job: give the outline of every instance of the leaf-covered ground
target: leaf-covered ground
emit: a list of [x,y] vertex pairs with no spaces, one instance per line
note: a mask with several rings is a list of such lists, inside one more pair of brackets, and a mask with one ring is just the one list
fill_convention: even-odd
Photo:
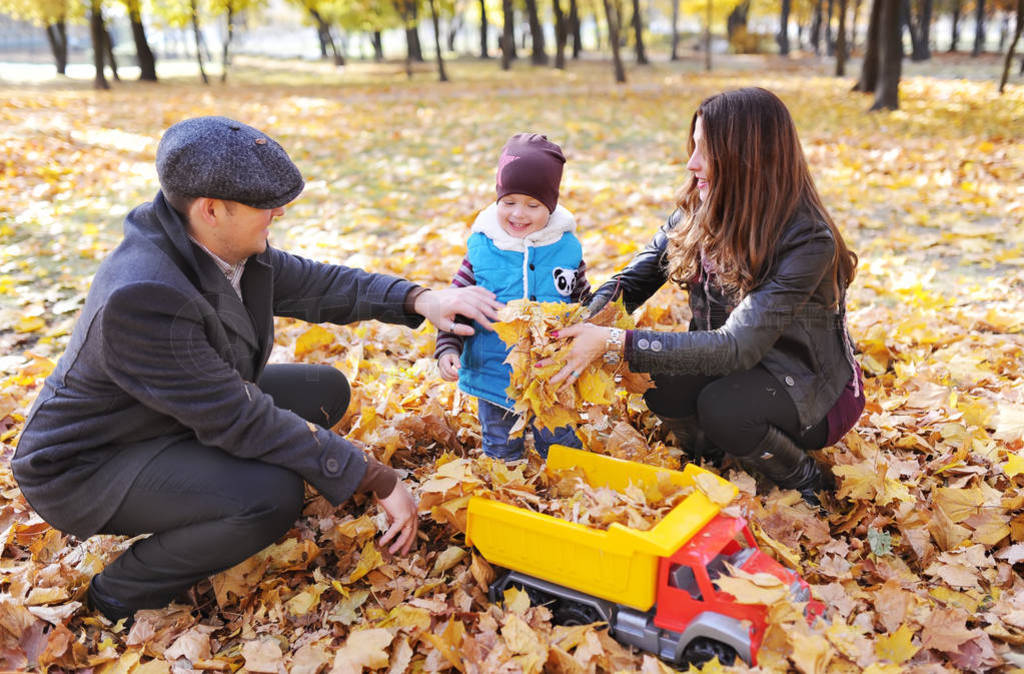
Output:
[[[439,85],[426,73],[407,83],[397,67],[353,66],[339,76],[303,66],[240,72],[226,87],[167,82],[154,86],[128,83],[102,94],[74,86],[0,88],[0,532],[0,668],[107,671],[229,670],[317,672],[382,671],[665,671],[657,659],[624,649],[595,627],[552,628],[548,611],[513,596],[504,608],[487,603],[485,587],[492,570],[463,541],[465,494],[480,489],[531,492],[536,465],[507,468],[481,459],[473,402],[439,379],[431,357],[434,332],[368,323],[339,328],[280,322],[275,361],[332,362],[354,381],[351,412],[338,428],[406,473],[423,504],[422,539],[409,558],[391,559],[374,547],[380,513],[360,503],[334,510],[313,493],[297,527],[262,555],[197,587],[185,603],[141,615],[132,632],[106,623],[80,605],[87,580],[126,545],[120,537],[75,540],[49,528],[28,508],[7,468],[27,409],[64,345],[97,263],[117,242],[124,213],[155,193],[154,152],[161,130],[186,115],[223,114],[263,127],[287,147],[309,181],[306,190],[273,229],[274,243],[316,258],[402,275],[436,288],[447,284],[461,257],[471,217],[493,197],[493,163],[504,139],[520,130],[542,131],[564,146],[568,159],[561,202],[577,214],[592,283],[599,283],[624,264],[662,221],[685,174],[685,136],[691,112],[704,95],[754,83],[775,90],[793,110],[820,191],[862,261],[850,297],[850,325],[867,378],[868,408],[856,429],[822,454],[839,479],[826,516],[806,508],[793,493],[757,492],[750,476],[729,468],[763,547],[801,572],[828,607],[824,620],[804,629],[777,606],[774,632],[761,653],[769,670],[907,672],[1018,670],[1024,667],[1024,336],[1024,90],[1018,84],[999,97],[992,82],[909,71],[899,113],[865,114],[870,99],[849,92],[852,81],[823,76],[824,68],[772,59],[710,74],[662,64],[631,73],[627,87],[613,86],[606,65],[574,64],[564,73],[524,68],[502,75],[494,64],[453,64],[454,83]],[[623,394],[587,434],[594,449],[675,467],[678,454],[638,399]],[[678,330],[684,323],[684,294],[665,288],[636,316],[640,324]],[[931,66],[955,75],[962,64],[946,61]]]

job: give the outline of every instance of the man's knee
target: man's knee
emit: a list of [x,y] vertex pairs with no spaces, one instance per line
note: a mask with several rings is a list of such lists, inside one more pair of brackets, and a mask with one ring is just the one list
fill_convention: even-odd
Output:
[[351,389],[347,377],[336,368],[323,366],[323,374],[327,398],[324,402],[324,409],[328,422],[323,425],[329,429],[341,420],[347,410],[351,400]]
[[246,536],[252,536],[268,543],[278,538],[291,528],[301,514],[304,498],[304,483],[301,477],[289,470],[275,466],[266,465],[256,487],[248,489],[239,496],[238,508],[234,516],[230,518],[232,527],[237,527],[237,533]]

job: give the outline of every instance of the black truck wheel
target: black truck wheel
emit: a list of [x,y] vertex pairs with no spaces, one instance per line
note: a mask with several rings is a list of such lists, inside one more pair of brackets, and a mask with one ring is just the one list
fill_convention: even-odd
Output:
[[729,646],[719,641],[703,637],[698,637],[689,642],[685,648],[680,658],[679,665],[688,665],[701,666],[716,657],[721,664],[731,666],[736,658],[736,651]]
[[574,625],[586,625],[602,621],[602,619],[597,610],[590,606],[564,599],[556,603],[552,610],[552,624],[571,626]]

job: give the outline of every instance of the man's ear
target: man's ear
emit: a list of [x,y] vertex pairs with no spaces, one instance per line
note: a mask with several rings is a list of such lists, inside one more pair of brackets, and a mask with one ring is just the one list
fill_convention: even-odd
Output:
[[211,226],[215,226],[217,222],[217,208],[219,200],[208,197],[199,197],[194,200],[189,214],[190,218],[194,218],[206,225]]

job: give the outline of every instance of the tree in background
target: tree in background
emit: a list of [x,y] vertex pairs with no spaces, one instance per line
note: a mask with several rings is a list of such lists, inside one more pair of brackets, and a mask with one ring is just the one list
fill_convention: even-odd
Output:
[[221,82],[226,81],[227,76],[230,65],[230,46],[234,37],[234,27],[244,12],[265,4],[265,0],[210,0],[210,9],[213,16],[224,16],[226,25],[225,36],[222,46],[222,67]]
[[440,26],[437,5],[437,0],[428,0],[431,14],[434,36],[435,48],[439,77],[439,81],[444,82],[448,82],[448,77],[445,70],[441,46],[440,30]]
[[984,49],[984,44],[986,39],[985,22],[986,5],[985,0],[975,0],[975,35],[974,44],[972,50],[972,56],[978,56]]
[[868,27],[866,43],[860,77],[852,90],[866,93],[873,92],[877,86],[879,69],[879,47],[880,15],[882,7],[881,0],[874,0],[872,4]]
[[488,39],[489,25],[487,15],[487,0],[479,0],[480,18],[480,59],[486,59],[490,58],[488,44]]
[[620,53],[620,36],[622,9],[621,4],[621,0],[603,0],[609,40],[613,58],[613,69],[615,81],[619,83],[624,83],[626,79],[625,73]]
[[[678,50],[680,40],[680,36],[678,24],[679,20],[679,0],[670,0],[671,6],[671,45],[670,60],[675,61],[679,59]],[[788,0],[783,0],[783,2],[788,2]]]
[[89,23],[95,72],[94,81],[94,89],[109,89],[110,85],[106,78],[104,73],[107,37],[100,0],[91,0],[89,14]]
[[155,57],[148,41],[142,19],[141,4],[140,0],[123,0],[130,23],[140,72],[140,80],[157,82],[157,77],[155,65]]
[[555,22],[555,68],[560,69],[565,69],[565,54],[564,54],[568,36],[568,23],[565,14],[561,5],[561,0],[552,0],[552,5]]
[[511,62],[515,57],[514,20],[514,8],[512,0],[502,0],[503,24],[503,30],[500,42],[500,46],[502,54],[501,63],[502,70],[509,70],[511,66]]
[[59,75],[66,75],[68,56],[67,23],[71,21],[82,21],[84,5],[70,0],[0,0],[0,13],[9,15],[16,19],[26,21],[43,28],[54,59],[56,70]]
[[878,81],[875,90],[875,101],[869,110],[896,110],[899,106],[899,97],[898,92],[903,57],[902,32],[899,19],[900,13],[900,0],[874,0],[882,4],[879,29],[879,62]]
[[848,53],[846,21],[847,15],[848,4],[847,0],[839,0],[839,20],[837,32],[837,36],[835,56],[836,60],[836,68],[835,73],[837,77],[841,77],[845,76],[845,66]]
[[901,7],[901,14],[911,38],[911,60],[920,61],[930,59],[931,55],[929,43],[932,18],[932,0],[917,0],[913,3],[909,0],[902,0]]
[[[1003,93],[1008,78],[1012,60],[1013,59],[1016,47],[1021,37],[1024,26],[1024,0],[1017,0],[1016,6],[1015,29],[1006,54],[1002,73],[998,90],[1001,95]],[[1022,59],[1021,68],[1022,73],[1024,73],[1024,59]]]
[[790,51],[789,37],[788,32],[791,8],[791,0],[780,0],[780,10],[779,31],[776,38],[780,55],[788,55]]
[[530,29],[531,41],[531,63],[535,65],[546,65],[548,62],[544,34],[539,15],[537,0],[524,0],[526,10]]
[[643,39],[643,34],[644,24],[640,4],[640,0],[632,0],[632,12],[631,25],[634,31],[634,44],[636,60],[639,65],[647,65],[649,62],[646,52]]
[[202,82],[208,84],[209,78],[205,70],[204,53],[208,50],[202,37],[200,16],[201,10],[198,0],[154,0],[154,11],[169,27],[181,29],[191,26],[195,47],[197,64]]

